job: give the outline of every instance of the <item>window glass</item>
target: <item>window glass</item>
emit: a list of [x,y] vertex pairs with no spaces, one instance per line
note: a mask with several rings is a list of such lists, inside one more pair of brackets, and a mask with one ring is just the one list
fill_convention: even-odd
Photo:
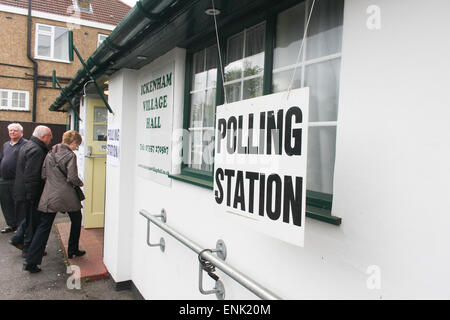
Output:
[[6,91],[1,91],[1,106],[3,107],[7,107],[8,105],[8,92]]
[[22,92],[23,93],[19,93],[19,107],[22,108],[26,108],[26,94]]
[[275,93],[288,89],[292,80],[292,88],[310,87],[310,104],[309,119],[310,123],[308,141],[308,161],[307,184],[308,190],[331,194],[334,170],[336,131],[339,94],[339,79],[341,58],[340,54],[341,48],[343,13],[344,0],[316,0],[307,35],[304,45],[304,53],[298,59],[298,54],[307,20],[312,4],[312,0],[308,0],[303,3],[295,6],[279,14],[277,20],[272,89]]
[[18,107],[19,105],[19,93],[17,92],[13,92],[12,95],[12,107]]
[[107,141],[107,125],[94,125],[94,141]]
[[68,29],[57,27],[55,27],[54,44],[54,57],[55,59],[64,60],[69,60],[68,43],[69,38],[68,35]]
[[104,107],[94,107],[94,122],[97,123],[106,123],[107,121],[107,109]]
[[274,56],[273,67],[274,69],[295,64],[301,44],[304,32],[305,22],[304,18],[305,16],[305,3],[303,2],[283,12],[278,15],[276,30],[276,42],[274,52]]
[[245,30],[229,38],[227,42],[227,62],[224,71],[226,99],[227,102],[233,102],[255,97],[262,95],[262,80],[264,68],[265,26],[265,22]]
[[100,34],[98,34],[98,40],[97,47],[99,47],[104,40],[108,37],[108,35]]
[[39,32],[47,32],[51,33],[52,32],[52,28],[51,26],[39,25],[38,28]]
[[305,86],[310,87],[310,104],[309,117],[310,121],[337,121],[339,86],[340,59],[335,59],[306,66],[305,71]]
[[193,54],[192,59],[191,89],[190,94],[190,116],[189,129],[189,148],[188,167],[204,171],[211,171],[213,162],[214,134],[214,129],[217,73],[218,61],[218,56],[217,45],[212,46]]
[[307,44],[306,49],[306,59],[308,60],[341,52],[342,36],[343,12],[343,1],[331,1],[319,0],[321,1],[316,1],[308,30]]
[[41,56],[47,57],[51,57],[51,37],[52,36],[39,34],[38,37],[38,55]]
[[307,176],[307,189],[313,191],[330,194],[333,194],[333,180],[336,144],[336,126],[319,126],[315,127],[309,127],[308,138],[308,154],[307,165],[308,169]]
[[78,7],[84,11],[90,11],[91,7],[90,0],[77,0],[77,3]]

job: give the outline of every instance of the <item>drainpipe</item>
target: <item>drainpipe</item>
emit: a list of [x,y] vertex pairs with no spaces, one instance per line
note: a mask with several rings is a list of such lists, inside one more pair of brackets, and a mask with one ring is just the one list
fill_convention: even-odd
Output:
[[32,117],[32,122],[36,122],[36,114],[37,94],[37,86],[38,68],[38,64],[33,58],[31,54],[31,32],[32,26],[31,9],[32,3],[31,5],[32,0],[28,0],[28,23],[27,28],[28,26],[27,35],[27,56],[29,60],[33,63],[33,96]]

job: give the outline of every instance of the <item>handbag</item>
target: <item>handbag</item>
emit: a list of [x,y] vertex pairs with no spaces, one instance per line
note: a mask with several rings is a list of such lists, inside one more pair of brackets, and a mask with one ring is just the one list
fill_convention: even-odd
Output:
[[85,200],[85,196],[83,192],[79,186],[74,186],[74,188],[78,197],[78,198],[80,201],[80,202],[84,200]]
[[[79,186],[76,186],[72,185],[80,202],[84,200],[85,200],[85,196],[83,192]],[[54,161],[56,165],[56,166],[63,175],[63,176],[67,178],[67,174],[63,171],[56,160],[55,156],[53,152],[50,152],[50,154]]]

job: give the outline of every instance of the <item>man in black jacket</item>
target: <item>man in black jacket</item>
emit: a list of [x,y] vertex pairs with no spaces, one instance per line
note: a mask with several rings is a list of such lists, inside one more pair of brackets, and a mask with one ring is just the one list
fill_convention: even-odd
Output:
[[15,231],[24,218],[20,210],[16,210],[16,202],[13,198],[13,190],[16,168],[18,155],[20,148],[28,141],[23,138],[23,127],[18,123],[12,123],[8,125],[8,129],[10,140],[4,143],[0,153],[0,202],[5,221],[8,226],[1,230],[1,233],[5,233]]
[[[40,213],[37,208],[45,183],[41,176],[41,171],[44,160],[48,152],[48,147],[52,139],[52,134],[50,129],[45,126],[37,126],[34,131],[32,136],[28,142],[20,149],[17,162],[15,183],[14,188],[14,196],[16,200],[26,213],[24,223],[26,227],[25,233],[24,246],[23,250],[25,253],[31,242],[34,232],[40,221]],[[24,266],[24,269],[33,272],[37,272],[41,270],[35,266]],[[11,240],[12,244],[17,243],[14,238],[20,235],[16,234]]]

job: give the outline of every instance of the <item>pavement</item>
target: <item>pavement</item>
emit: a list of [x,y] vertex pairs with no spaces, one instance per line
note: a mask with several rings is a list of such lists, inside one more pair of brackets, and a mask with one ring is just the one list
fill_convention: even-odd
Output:
[[[21,256],[21,251],[9,244],[8,241],[11,237],[12,233],[0,234],[0,300],[117,300],[135,300],[131,290],[116,291],[113,282],[111,278],[89,282],[82,280],[77,283],[71,273],[67,273],[68,263],[64,255],[64,251],[61,246],[55,225],[58,223],[70,222],[68,215],[58,213],[55,220],[47,245],[47,256],[44,256],[41,266],[42,271],[38,273],[34,274],[22,270],[24,260]],[[0,209],[0,230],[5,226],[3,214]],[[76,264],[76,259],[72,259],[72,265]]]

